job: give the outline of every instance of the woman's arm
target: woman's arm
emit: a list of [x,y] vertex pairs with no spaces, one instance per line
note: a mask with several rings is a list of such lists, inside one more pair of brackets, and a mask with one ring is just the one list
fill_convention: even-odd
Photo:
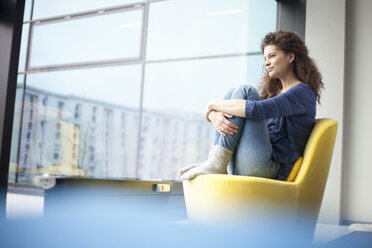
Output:
[[211,101],[207,106],[204,117],[209,121],[207,117],[210,112],[214,110],[217,111],[230,114],[235,116],[259,120],[260,119],[275,118],[275,117],[295,115],[304,113],[310,109],[315,109],[316,105],[316,97],[309,85],[303,83],[293,87],[287,91],[283,93],[268,99],[256,101],[257,100],[247,100],[241,99],[223,100]]
[[225,113],[230,114],[234,116],[241,117],[245,117],[246,100],[240,99],[234,99],[230,100],[218,100],[209,102],[206,109],[204,117],[208,122],[208,116],[211,111],[216,111]]
[[316,97],[313,91],[310,86],[305,83],[300,84],[295,86],[283,93],[267,99],[258,101],[252,101],[248,100],[246,104],[246,113],[245,111],[246,118],[255,119],[262,119],[275,118],[283,116],[289,116],[294,115],[303,114],[308,111],[315,111],[316,105]]

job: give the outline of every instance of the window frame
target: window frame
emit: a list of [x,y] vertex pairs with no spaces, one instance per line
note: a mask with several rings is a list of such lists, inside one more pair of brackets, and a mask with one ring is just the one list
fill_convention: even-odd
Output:
[[[17,75],[24,75],[23,81],[23,85],[26,85],[27,79],[27,75],[33,73],[40,73],[52,71],[76,69],[93,68],[104,66],[139,64],[142,64],[142,72],[140,90],[141,90],[137,126],[138,124],[138,139],[136,151],[137,153],[136,157],[137,175],[139,171],[140,150],[142,134],[143,102],[143,97],[146,66],[147,64],[169,62],[206,59],[220,58],[224,58],[242,56],[260,55],[262,52],[250,52],[235,54],[214,55],[172,59],[150,60],[146,60],[147,37],[148,21],[150,4],[165,1],[172,1],[170,0],[147,0],[121,6],[99,10],[95,10],[46,18],[32,20],[32,13],[33,3],[31,9],[31,15],[30,20],[22,22],[24,24],[30,24],[28,37],[27,38],[27,48],[25,68],[22,70],[18,71]],[[135,9],[142,9],[142,22],[140,52],[140,56],[135,58],[131,58],[82,62],[70,64],[64,64],[40,67],[30,67],[31,48],[33,36],[33,30],[36,25],[44,25],[55,22],[73,18],[83,18],[83,17],[99,15],[103,13],[107,14],[111,12],[119,11],[129,11]],[[20,143],[21,139],[21,135],[19,135],[18,142]],[[21,111],[23,114],[23,106],[22,107]],[[20,156],[18,148],[18,157]],[[23,105],[24,100],[23,98],[22,105]]]

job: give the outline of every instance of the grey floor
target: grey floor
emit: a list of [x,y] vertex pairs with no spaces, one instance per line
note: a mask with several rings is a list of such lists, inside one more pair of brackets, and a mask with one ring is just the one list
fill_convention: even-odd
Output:
[[334,225],[326,224],[317,224],[317,225],[314,237],[314,243],[317,244],[323,244],[329,242],[352,232],[353,231],[349,229],[349,226]]

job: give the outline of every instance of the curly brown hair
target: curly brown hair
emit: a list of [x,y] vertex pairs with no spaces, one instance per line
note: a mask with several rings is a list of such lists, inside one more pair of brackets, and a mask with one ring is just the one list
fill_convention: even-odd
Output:
[[[314,62],[308,55],[308,49],[300,37],[293,32],[280,30],[281,31],[272,32],[268,33],[261,42],[261,49],[263,54],[264,48],[269,45],[274,45],[286,54],[293,53],[295,54],[295,58],[293,62],[293,68],[295,76],[301,81],[307,83],[313,90],[316,96],[318,103],[320,103],[320,91],[324,86],[321,74]],[[259,88],[261,92],[261,98],[264,99],[270,98],[278,95],[282,87],[281,81],[276,78],[271,79],[267,71],[266,70]]]

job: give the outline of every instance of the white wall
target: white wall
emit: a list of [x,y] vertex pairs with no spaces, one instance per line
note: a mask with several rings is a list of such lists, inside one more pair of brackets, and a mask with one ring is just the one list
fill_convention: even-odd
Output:
[[344,124],[343,120],[344,112],[344,85],[345,53],[345,20],[346,0],[307,0],[306,13],[306,23],[305,40],[311,56],[317,64],[322,74],[325,88],[322,92],[321,99],[321,104],[317,110],[317,118],[328,117],[336,119],[339,124],[334,153],[329,175],[318,222],[329,224],[339,224],[341,209],[341,190],[342,160],[343,128]]
[[342,215],[344,219],[352,221],[372,222],[372,161],[371,157],[372,151],[372,111],[371,107],[372,91],[372,84],[371,80],[372,64],[372,0],[349,0],[347,9],[348,15],[347,54],[346,87],[345,110],[345,138],[344,163],[343,204]]
[[306,23],[306,43],[310,51],[310,55],[315,59],[323,75],[326,88],[322,95],[322,104],[318,109],[318,117],[331,117],[339,120],[339,127],[333,160],[319,218],[319,223],[338,224],[341,219],[353,222],[372,222],[372,174],[371,149],[372,133],[371,129],[372,117],[371,102],[372,84],[370,80],[370,74],[372,70],[372,28],[372,0],[307,0]]

